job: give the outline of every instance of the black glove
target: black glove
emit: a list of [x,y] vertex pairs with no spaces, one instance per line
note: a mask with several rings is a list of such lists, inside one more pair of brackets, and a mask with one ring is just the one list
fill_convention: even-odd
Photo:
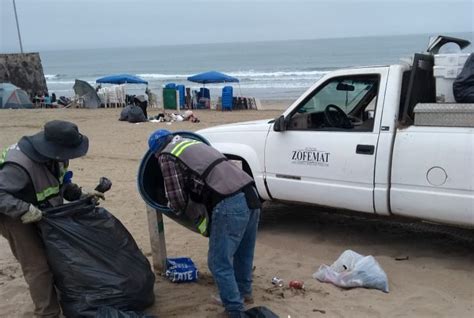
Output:
[[112,183],[109,179],[105,177],[101,177],[99,183],[94,190],[99,192],[104,193],[111,189]]
[[68,183],[63,185],[63,198],[67,200],[68,201],[75,201],[80,199],[82,194],[82,190],[81,189],[77,184],[73,183]]

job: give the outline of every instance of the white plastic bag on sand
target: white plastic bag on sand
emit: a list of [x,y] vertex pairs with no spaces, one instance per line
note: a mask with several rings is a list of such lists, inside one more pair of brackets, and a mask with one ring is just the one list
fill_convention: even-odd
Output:
[[171,115],[172,120],[180,122],[184,120],[183,116],[179,114],[170,113],[172,114]]
[[351,250],[346,250],[331,266],[321,265],[318,271],[313,274],[313,278],[323,282],[333,283],[335,285],[344,288],[362,287],[382,290],[387,293],[389,292],[387,275],[380,266],[373,256],[363,256]]

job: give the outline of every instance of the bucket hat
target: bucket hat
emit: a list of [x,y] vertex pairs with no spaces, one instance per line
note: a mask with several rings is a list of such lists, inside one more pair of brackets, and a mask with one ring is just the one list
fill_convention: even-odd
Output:
[[25,136],[24,138],[29,141],[33,148],[41,155],[47,158],[60,161],[69,160],[83,156],[88,152],[89,142],[87,136],[80,134],[78,127],[74,123],[58,120],[54,120],[46,123],[43,131],[31,136]]
[[45,157],[37,152],[31,143],[27,138],[28,138],[28,136],[24,136],[18,141],[18,145],[21,151],[25,154],[32,160],[39,163],[45,163],[49,161],[50,161],[50,159],[46,157]]

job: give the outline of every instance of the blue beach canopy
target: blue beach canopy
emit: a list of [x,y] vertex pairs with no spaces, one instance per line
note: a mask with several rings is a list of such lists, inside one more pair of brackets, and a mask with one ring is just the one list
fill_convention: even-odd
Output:
[[236,78],[216,71],[208,71],[210,72],[206,72],[195,75],[187,78],[188,81],[205,84],[212,83],[238,82],[240,81]]
[[96,83],[100,83],[119,84],[127,84],[125,83],[132,84],[148,84],[148,82],[136,76],[128,74],[119,74],[115,75],[111,75],[100,78],[96,80]]

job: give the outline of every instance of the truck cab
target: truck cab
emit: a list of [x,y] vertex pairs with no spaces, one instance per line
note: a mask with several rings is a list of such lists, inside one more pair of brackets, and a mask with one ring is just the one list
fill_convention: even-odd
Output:
[[[269,130],[265,150],[265,157],[277,159],[265,161],[266,183],[272,196],[284,200],[304,202],[344,208],[373,213],[375,209],[373,200],[375,164],[384,106],[389,113],[391,108],[384,104],[389,72],[400,74],[390,79],[401,81],[403,67],[383,66],[336,71],[325,76],[312,87],[311,91],[289,108],[275,123],[273,129]],[[384,133],[390,133],[390,128],[395,129],[396,115],[392,108],[392,113],[384,116],[391,118],[391,122],[384,121]]]

